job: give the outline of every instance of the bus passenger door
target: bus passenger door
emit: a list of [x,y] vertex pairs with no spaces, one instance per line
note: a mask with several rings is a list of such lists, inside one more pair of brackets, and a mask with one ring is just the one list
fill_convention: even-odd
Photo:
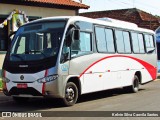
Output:
[[69,72],[69,60],[70,52],[70,48],[64,45],[62,49],[62,52],[60,62],[60,67],[61,75],[64,76],[68,76]]
[[98,58],[99,58],[97,54],[87,54],[89,55],[85,55],[77,57],[73,59],[72,58],[70,62],[69,73],[71,75],[78,75],[81,83],[82,93],[82,94],[92,92],[99,91],[103,89],[103,75],[104,75],[103,71],[99,71],[99,69],[101,70],[100,65],[98,69],[96,68],[89,67],[94,63],[94,62],[98,60]]

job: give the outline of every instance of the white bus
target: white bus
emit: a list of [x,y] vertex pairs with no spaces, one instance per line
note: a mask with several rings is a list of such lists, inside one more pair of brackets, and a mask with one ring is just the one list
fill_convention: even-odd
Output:
[[12,96],[15,101],[20,102],[26,101],[31,97],[49,97],[62,98],[65,106],[70,106],[75,104],[79,95],[94,92],[121,87],[132,92],[137,92],[139,88],[139,84],[143,84],[156,79],[157,69],[157,60],[155,39],[153,31],[137,27],[135,24],[111,19],[108,18],[100,20],[77,16],[71,17],[53,17],[37,20],[26,24],[19,28],[12,41],[11,46],[7,53],[3,66],[3,70],[2,74],[3,78],[3,91],[5,95]]

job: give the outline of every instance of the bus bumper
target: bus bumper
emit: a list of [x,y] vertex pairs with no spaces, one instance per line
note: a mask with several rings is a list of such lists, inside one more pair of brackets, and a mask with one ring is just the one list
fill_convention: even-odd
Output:
[[58,93],[57,84],[57,80],[54,81],[46,83],[39,83],[35,81],[36,82],[30,83],[17,83],[11,82],[7,83],[3,83],[5,87],[4,89],[3,87],[3,93],[8,96],[14,96],[25,97],[23,96],[28,97],[51,97],[58,98],[60,97]]

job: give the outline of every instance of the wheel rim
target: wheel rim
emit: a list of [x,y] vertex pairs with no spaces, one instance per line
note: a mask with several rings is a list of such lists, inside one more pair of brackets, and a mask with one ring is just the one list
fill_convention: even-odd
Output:
[[66,100],[69,102],[73,102],[75,97],[75,92],[73,88],[72,87],[68,87],[66,90]]

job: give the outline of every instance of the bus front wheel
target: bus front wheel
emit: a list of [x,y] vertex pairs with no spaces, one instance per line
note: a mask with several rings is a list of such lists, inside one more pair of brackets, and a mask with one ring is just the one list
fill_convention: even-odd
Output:
[[63,98],[63,102],[65,106],[70,106],[74,105],[77,101],[78,97],[78,89],[76,85],[72,82],[68,82],[66,85],[65,92],[65,97]]

